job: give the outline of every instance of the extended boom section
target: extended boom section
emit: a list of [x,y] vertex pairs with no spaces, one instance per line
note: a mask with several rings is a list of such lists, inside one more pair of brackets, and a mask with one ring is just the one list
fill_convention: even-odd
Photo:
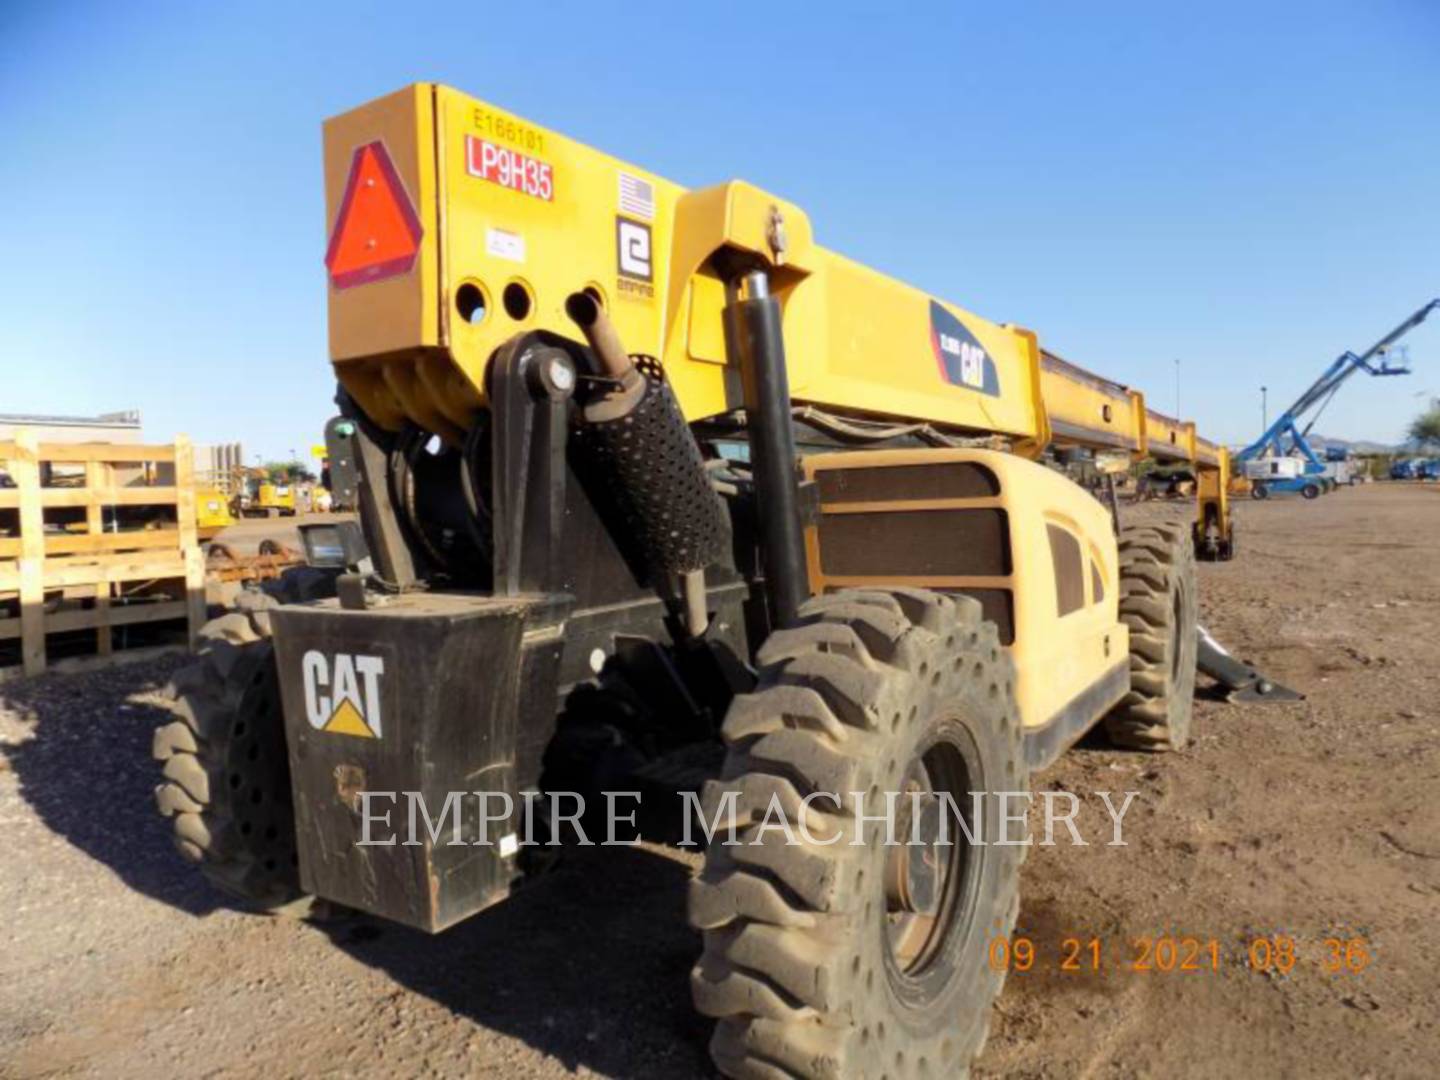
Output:
[[[789,390],[794,402],[852,417],[932,426],[942,434],[1000,436],[1028,456],[1038,456],[1052,441],[1194,463],[1202,476],[1226,470],[1225,450],[1196,436],[1193,424],[1147,411],[1141,395],[1042,351],[1035,334],[1019,326],[995,323],[853,262],[816,244],[808,216],[796,205],[739,181],[693,192],[450,89],[421,84],[326,123],[327,204],[333,228],[332,252],[356,251],[355,264],[331,265],[331,351],[341,383],[379,426],[397,432],[409,422],[459,445],[475,411],[485,405],[488,360],[506,339],[523,329],[574,335],[564,301],[582,288],[603,305],[626,347],[659,360],[686,418],[693,422],[743,411],[743,386],[726,348],[726,267],[749,261],[765,265],[782,313]],[[1230,535],[1225,483],[1202,483],[1196,533],[1205,555],[1228,555]]]

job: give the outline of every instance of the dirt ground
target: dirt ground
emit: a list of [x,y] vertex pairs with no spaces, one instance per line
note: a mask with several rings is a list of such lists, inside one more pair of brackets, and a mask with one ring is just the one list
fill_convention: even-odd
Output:
[[[1308,503],[1276,500],[1239,506],[1240,558],[1201,568],[1203,619],[1218,639],[1309,697],[1304,703],[1245,708],[1208,700],[1197,704],[1197,743],[1183,756],[1143,756],[1085,744],[1036,780],[1036,788],[1076,792],[1091,847],[1034,848],[1026,866],[1019,934],[1035,945],[1034,967],[1010,977],[977,1073],[989,1077],[1434,1076],[1440,1067],[1440,805],[1440,633],[1440,491],[1377,484]],[[528,893],[437,938],[362,920],[325,928],[237,912],[180,862],[151,803],[150,735],[171,661],[0,686],[0,1076],[400,1075],[705,1077],[707,1025],[690,1011],[686,976],[699,945],[683,921],[684,886],[696,860],[658,848],[594,851],[534,886]],[[1131,971],[1142,938],[1196,939],[1204,971]],[[1126,847],[1106,847],[1095,790],[1139,792],[1125,823]],[[1361,972],[1327,973],[1328,938],[1365,943]],[[1277,950],[1267,971],[1246,960],[1259,937]],[[1082,971],[1062,970],[1067,937],[1081,943]],[[1099,939],[1102,971],[1087,971],[1091,938]],[[1277,969],[1286,941],[1294,942],[1295,967]],[[1220,970],[1208,970],[1212,938]]]

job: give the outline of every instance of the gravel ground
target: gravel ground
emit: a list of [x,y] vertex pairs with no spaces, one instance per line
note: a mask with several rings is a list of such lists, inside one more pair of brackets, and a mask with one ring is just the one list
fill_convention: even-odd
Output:
[[[1246,708],[1205,700],[1197,708],[1198,744],[1182,757],[1143,757],[1087,743],[1037,780],[1037,787],[1075,792],[1093,815],[1095,790],[1139,790],[1123,847],[1035,849],[1027,863],[1020,930],[1038,950],[1034,969],[1010,977],[979,1073],[986,1076],[1434,1076],[1440,1042],[1433,1004],[1440,995],[1440,831],[1436,645],[1440,608],[1440,492],[1378,484],[1306,504],[1279,500],[1240,507],[1242,554],[1234,564],[1201,567],[1204,618],[1220,639],[1310,697],[1304,704]],[[178,659],[0,686],[0,1077],[299,1074],[666,1077],[706,1075],[706,1024],[689,1010],[687,975],[698,941],[683,925],[684,886],[696,860],[658,847],[591,852],[503,905],[437,938],[361,919],[323,926],[245,915],[214,893],[175,855],[151,801],[150,730],[165,718],[156,696]],[[1217,941],[1219,972],[1130,971],[1137,939],[1169,934]],[[1252,939],[1280,934],[1294,939],[1300,960],[1288,973],[1253,971],[1244,959]],[[1365,939],[1370,964],[1357,975],[1324,972],[1327,936]],[[1063,971],[1067,938],[1101,939],[1102,971]],[[1172,516],[1176,508],[1145,506],[1139,515]]]

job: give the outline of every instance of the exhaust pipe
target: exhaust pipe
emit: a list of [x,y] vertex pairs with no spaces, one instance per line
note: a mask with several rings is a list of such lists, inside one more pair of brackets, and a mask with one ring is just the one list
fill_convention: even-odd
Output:
[[581,291],[571,294],[565,302],[566,314],[577,324],[600,365],[602,374],[616,383],[618,387],[601,396],[586,408],[586,421],[591,422],[616,419],[629,414],[638,404],[644,393],[645,380],[624,348],[614,327],[604,309],[592,294]]
[[700,450],[657,361],[642,356],[638,363],[626,352],[612,323],[594,296],[579,291],[566,298],[565,311],[582,332],[609,387],[583,401],[574,437],[589,466],[601,478],[627,530],[652,571],[678,580],[685,625],[692,636],[702,637],[708,625],[704,569],[722,559],[730,544],[728,514],[705,469]]

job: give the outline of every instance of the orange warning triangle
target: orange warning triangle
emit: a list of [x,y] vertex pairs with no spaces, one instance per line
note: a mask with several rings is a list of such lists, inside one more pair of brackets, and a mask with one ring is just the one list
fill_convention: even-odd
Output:
[[345,191],[324,259],[333,285],[339,290],[409,272],[415,262],[423,232],[419,219],[383,142],[374,141],[355,150]]
[[352,702],[346,697],[335,709],[330,719],[325,725],[323,730],[333,733],[345,734],[368,738],[375,738],[374,732],[367,724]]

